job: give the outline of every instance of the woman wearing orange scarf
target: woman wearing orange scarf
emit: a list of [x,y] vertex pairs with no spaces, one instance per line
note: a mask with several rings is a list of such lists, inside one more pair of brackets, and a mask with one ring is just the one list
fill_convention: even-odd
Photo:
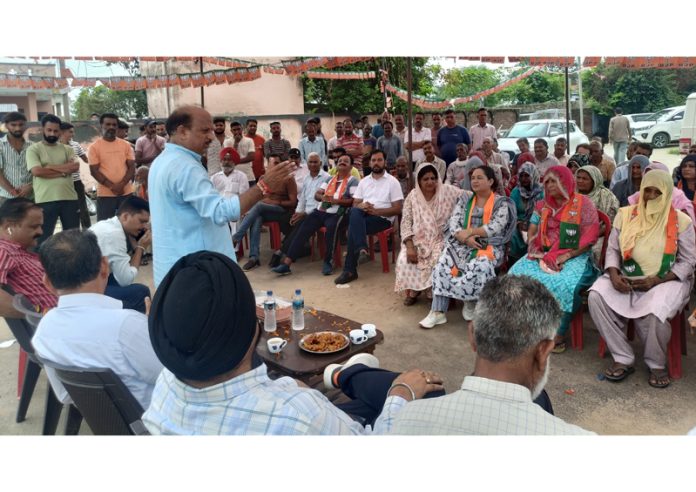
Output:
[[486,166],[475,168],[471,175],[471,186],[474,192],[464,191],[456,205],[445,234],[444,248],[432,272],[432,287],[433,299],[430,313],[419,323],[422,328],[430,328],[448,322],[445,315],[451,298],[464,300],[463,318],[469,321],[473,318],[473,312],[481,290],[488,281],[495,276],[495,267],[501,265],[505,256],[505,247],[510,240],[516,227],[516,210],[512,201],[504,195],[495,194],[498,185],[493,168]]
[[591,288],[588,303],[593,322],[605,340],[614,360],[604,374],[609,381],[621,381],[634,371],[635,356],[624,332],[629,320],[633,321],[635,329],[644,346],[644,359],[650,371],[649,384],[662,389],[670,383],[666,367],[667,346],[672,332],[669,320],[678,314],[688,301],[693,283],[693,275],[696,258],[695,232],[690,217],[672,206],[673,181],[667,171],[653,170],[643,176],[638,203],[620,209],[610,234],[605,262],[605,274],[597,280]]
[[556,346],[553,350],[558,353],[565,350],[565,335],[570,326],[573,314],[580,306],[580,291],[590,286],[598,275],[590,254],[591,247],[597,241],[599,230],[597,210],[591,200],[586,196],[575,192],[575,181],[572,173],[566,166],[552,166],[544,175],[544,200],[538,201],[528,229],[528,256],[515,263],[509,273],[513,275],[525,275],[539,280],[554,294],[564,314],[555,338]]

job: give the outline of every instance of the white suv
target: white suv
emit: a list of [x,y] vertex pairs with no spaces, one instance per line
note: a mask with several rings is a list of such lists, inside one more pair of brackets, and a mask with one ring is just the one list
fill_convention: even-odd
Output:
[[637,141],[650,143],[656,148],[662,148],[673,142],[678,142],[686,106],[677,106],[679,107],[667,108],[657,112],[649,119],[657,122],[654,125],[645,127],[632,129],[633,137]]

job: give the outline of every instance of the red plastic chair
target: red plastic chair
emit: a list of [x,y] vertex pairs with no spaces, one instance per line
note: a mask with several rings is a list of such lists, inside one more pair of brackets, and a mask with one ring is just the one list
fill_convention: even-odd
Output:
[[392,263],[395,263],[396,259],[396,242],[394,236],[394,228],[390,227],[383,231],[368,236],[369,250],[371,260],[374,260],[375,255],[374,248],[374,236],[377,236],[380,246],[380,251],[382,263],[383,273],[389,273],[390,271],[388,256],[388,238],[392,236]]
[[[673,379],[680,379],[683,375],[681,355],[687,355],[686,334],[686,313],[689,308],[688,303],[687,306],[677,315],[670,320],[672,330],[672,334],[667,349],[668,368],[669,377]],[[605,340],[600,337],[599,350],[599,355],[602,359],[605,356],[607,348]],[[628,332],[628,339],[633,340],[635,332],[632,321],[629,321]]]
[[[582,293],[583,300],[582,304],[576,312],[571,322],[571,346],[577,350],[583,350],[583,309],[587,302],[586,292]],[[599,210],[597,212],[600,223],[604,223],[604,230],[603,241],[600,258],[600,269],[603,270],[608,243],[608,239],[611,231],[612,225],[608,216]]]
[[273,221],[271,222],[264,222],[263,225],[269,228],[270,236],[270,244],[271,248],[275,251],[279,250],[281,247],[281,236],[280,227],[279,222]]
[[[323,225],[318,231],[310,240],[310,257],[311,261],[314,261],[315,251],[315,241],[316,241],[320,256],[323,260],[325,256],[326,241],[325,236],[327,229]],[[333,257],[334,267],[342,267],[342,252],[340,242],[336,237],[336,244]]]

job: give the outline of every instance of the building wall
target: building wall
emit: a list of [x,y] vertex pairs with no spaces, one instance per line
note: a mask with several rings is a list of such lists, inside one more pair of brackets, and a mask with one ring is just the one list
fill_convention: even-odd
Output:
[[[229,85],[223,84],[204,88],[204,106],[212,115],[237,116],[275,114],[300,114],[304,112],[303,91],[300,78],[262,72],[261,78],[253,81]],[[183,88],[147,89],[149,116],[164,118],[177,107],[186,104],[200,104],[201,88]],[[142,75],[162,75],[166,73],[194,73],[200,70],[196,63],[188,62],[142,62],[141,67]],[[216,65],[204,64],[204,71],[225,69]],[[255,59],[264,63],[273,63],[278,59]]]

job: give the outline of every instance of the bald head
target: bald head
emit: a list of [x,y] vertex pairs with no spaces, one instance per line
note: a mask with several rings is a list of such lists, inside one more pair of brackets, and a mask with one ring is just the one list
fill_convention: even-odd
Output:
[[182,106],[174,111],[168,118],[166,122],[166,130],[170,137],[170,141],[175,144],[186,148],[201,155],[205,154],[209,145],[214,137],[212,117],[206,110],[196,106]]

